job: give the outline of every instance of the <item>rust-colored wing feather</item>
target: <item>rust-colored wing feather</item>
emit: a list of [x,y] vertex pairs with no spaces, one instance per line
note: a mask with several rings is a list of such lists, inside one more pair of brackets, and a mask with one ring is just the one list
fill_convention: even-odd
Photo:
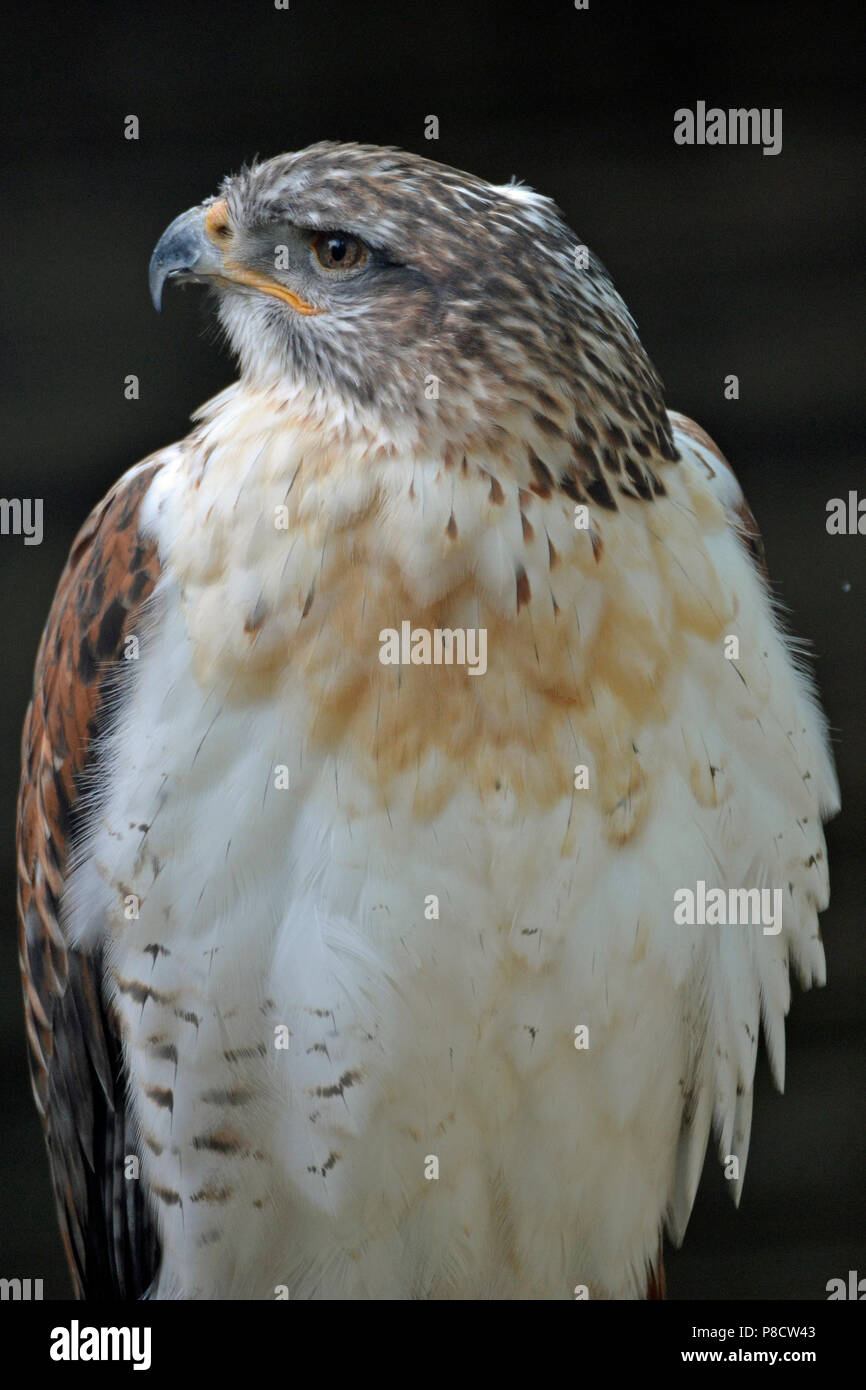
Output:
[[710,436],[696,422],[685,416],[670,410],[667,415],[677,429],[704,450],[704,465],[710,477],[719,480],[726,495],[731,522],[751,555],[755,565],[765,581],[769,581],[763,542],[756,520],[743,494],[733,469]]
[[663,1240],[659,1241],[659,1252],[656,1264],[651,1267],[648,1275],[647,1288],[645,1296],[645,1300],[666,1300],[666,1279],[663,1258]]
[[62,576],[37,656],[33,694],[24,725],[18,815],[18,901],[21,966],[33,1088],[45,1131],[61,1231],[78,1297],[135,1299],[146,1293],[158,1263],[157,1233],[138,1182],[124,1179],[124,1156],[136,1150],[129,1130],[119,1037],[103,993],[100,956],[74,948],[65,937],[59,913],[70,852],[80,828],[82,781],[92,764],[96,742],[108,721],[107,683],[159,574],[155,549],[140,538],[138,509],[160,463],[153,459],[122,479],[91,515],[77,537]]

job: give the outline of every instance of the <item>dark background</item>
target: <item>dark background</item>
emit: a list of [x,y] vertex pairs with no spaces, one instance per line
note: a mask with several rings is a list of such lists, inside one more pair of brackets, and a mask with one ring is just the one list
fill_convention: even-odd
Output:
[[[2,258],[0,496],[44,498],[45,538],[40,548],[0,536],[0,893],[6,927],[0,935],[0,1276],[43,1277],[47,1297],[66,1296],[68,1286],[55,1228],[42,1141],[27,1082],[15,944],[13,823],[19,736],[39,634],[73,533],[112,481],[137,459],[186,432],[188,413],[233,377],[232,363],[215,346],[198,293],[171,293],[162,319],[152,312],[145,283],[149,254],[166,224],[256,152],[265,157],[327,137],[396,144],[500,182],[516,175],[557,200],[577,233],[607,265],[666,384],[669,403],[703,423],[734,463],[764,533],[770,569],[797,633],[812,642],[843,788],[843,814],[828,830],[834,902],[823,920],[830,986],[795,999],[789,1024],[788,1095],[777,1097],[761,1059],[749,1164],[741,1210],[735,1213],[713,1153],[682,1252],[668,1252],[669,1292],[676,1298],[825,1298],[826,1280],[865,1266],[863,843],[866,752],[863,645],[866,590],[865,537],[827,536],[825,502],[864,485],[863,298],[862,57],[842,5],[592,2],[582,13],[572,3],[412,5],[291,0],[291,8],[210,0],[161,12],[152,5],[39,7],[15,34],[6,29]],[[783,151],[775,158],[754,147],[682,148],[673,143],[673,112],[703,99],[710,105],[783,108]],[[141,400],[124,400],[123,378],[140,376]],[[740,401],[724,401],[723,378],[740,378]],[[139,116],[140,140],[124,140],[124,116]],[[425,116],[440,120],[439,141],[424,140]]]

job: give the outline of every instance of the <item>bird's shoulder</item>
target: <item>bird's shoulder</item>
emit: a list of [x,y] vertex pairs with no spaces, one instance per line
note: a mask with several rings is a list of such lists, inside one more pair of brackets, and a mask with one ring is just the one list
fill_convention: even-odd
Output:
[[734,470],[716,443],[700,425],[681,413],[669,411],[668,416],[673,429],[674,442],[685,459],[700,470],[710,489],[723,505],[730,523],[748,549],[757,568],[763,577],[767,577],[766,559],[760,530]]

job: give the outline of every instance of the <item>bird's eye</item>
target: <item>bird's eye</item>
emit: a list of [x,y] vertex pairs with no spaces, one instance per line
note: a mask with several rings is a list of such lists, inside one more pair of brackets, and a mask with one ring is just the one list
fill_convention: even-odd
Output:
[[337,232],[318,232],[312,237],[311,245],[317,260],[324,269],[330,271],[345,271],[362,265],[367,260],[367,248],[361,240],[347,233]]

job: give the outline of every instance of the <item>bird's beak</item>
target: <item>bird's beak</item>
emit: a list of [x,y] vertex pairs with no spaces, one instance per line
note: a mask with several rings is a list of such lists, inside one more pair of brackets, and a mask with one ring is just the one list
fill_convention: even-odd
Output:
[[150,261],[149,282],[151,298],[158,313],[161,309],[162,293],[166,280],[172,279],[214,282],[225,285],[241,285],[282,300],[303,315],[313,315],[323,311],[304,300],[278,281],[242,264],[232,257],[233,234],[229,223],[224,199],[192,208],[178,216],[168,227],[156,245]]
[[195,206],[174,219],[160,238],[152,254],[149,269],[149,283],[151,298],[156,310],[160,313],[164,283],[169,279],[203,279],[218,276],[222,271],[221,255],[215,243],[208,237],[205,227],[206,209]]

